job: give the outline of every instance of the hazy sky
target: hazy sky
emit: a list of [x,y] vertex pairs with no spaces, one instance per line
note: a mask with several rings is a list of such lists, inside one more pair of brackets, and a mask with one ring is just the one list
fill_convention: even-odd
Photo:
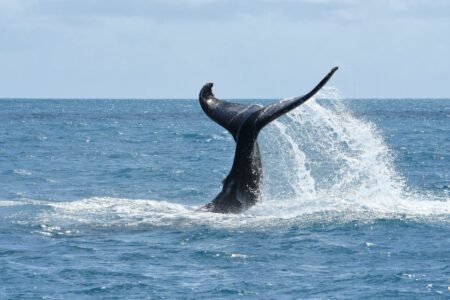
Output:
[[307,91],[335,64],[341,67],[330,84],[339,89],[344,97],[450,97],[450,0],[196,0],[0,0],[0,97],[139,98],[196,98],[201,87],[207,81],[214,81],[216,96],[223,98],[275,98],[299,95]]

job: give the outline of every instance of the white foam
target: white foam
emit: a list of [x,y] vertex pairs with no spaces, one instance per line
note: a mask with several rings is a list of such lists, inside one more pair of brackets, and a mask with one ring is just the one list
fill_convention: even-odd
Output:
[[1,200],[0,201],[0,207],[4,207],[17,206],[24,205],[24,204],[17,201]]
[[266,229],[293,225],[308,226],[319,223],[344,223],[352,221],[371,222],[380,218],[418,220],[416,221],[429,220],[449,221],[450,209],[449,202],[406,199],[392,201],[391,206],[383,202],[378,203],[369,201],[356,204],[351,200],[347,199],[339,200],[335,198],[323,199],[318,198],[310,201],[266,201],[255,206],[244,213],[235,215],[219,214],[200,211],[195,207],[162,201],[138,199],[127,199],[102,197],[75,201],[46,203],[51,209],[47,209],[38,214],[35,220],[38,224],[46,224],[42,231],[46,234],[69,234],[77,231],[76,228],[81,225],[87,225],[91,227],[123,227],[154,226],[158,227],[171,226],[181,227],[206,226],[213,228],[248,229]]
[[13,174],[23,176],[28,176],[32,175],[32,172],[28,170],[22,169],[15,169],[14,171],[13,169]]

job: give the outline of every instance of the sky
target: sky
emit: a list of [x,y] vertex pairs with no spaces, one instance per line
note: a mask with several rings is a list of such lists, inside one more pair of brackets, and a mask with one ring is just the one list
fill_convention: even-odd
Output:
[[0,98],[196,98],[203,84],[212,80],[217,97],[226,99],[247,98],[281,98],[300,95],[308,91],[336,64],[340,68],[328,85],[337,88],[344,98],[450,98],[450,1],[442,0],[126,0],[0,0]]

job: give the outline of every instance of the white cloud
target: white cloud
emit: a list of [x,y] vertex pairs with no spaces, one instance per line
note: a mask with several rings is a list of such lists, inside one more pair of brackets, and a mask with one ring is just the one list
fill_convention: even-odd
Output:
[[361,20],[365,18],[390,17],[440,18],[445,17],[450,17],[450,1],[442,0],[316,0],[242,0],[238,1],[216,0],[150,0],[130,0],[126,1],[116,0],[0,0],[0,14],[9,18],[22,16],[33,17],[58,17],[69,16],[83,18],[87,17],[132,18],[136,17],[166,21],[216,21],[231,20],[244,15],[257,17],[276,16],[290,20],[312,19],[319,20],[325,19],[344,20]]
[[[428,91],[444,95],[449,85],[425,80],[438,73],[440,78],[450,77],[450,44],[445,37],[450,35],[450,19],[444,17],[448,10],[444,1],[398,0],[368,0],[364,1],[348,0],[249,0],[233,1],[217,0],[129,1],[107,0],[26,0],[0,0],[0,80],[3,86],[0,96],[133,97],[190,97],[205,80],[216,80],[225,91],[221,95],[235,97],[290,95],[292,88],[300,83],[313,84],[314,78],[335,63],[343,66],[335,80],[347,96],[363,95],[374,96],[404,95],[410,90],[425,96]],[[430,87],[423,87],[418,83],[426,81]]]

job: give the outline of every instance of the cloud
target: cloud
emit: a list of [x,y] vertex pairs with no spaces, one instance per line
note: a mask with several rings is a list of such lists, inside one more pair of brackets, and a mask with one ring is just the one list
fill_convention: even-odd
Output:
[[[196,88],[207,80],[216,81],[224,96],[251,97],[257,92],[266,97],[289,94],[298,83],[313,84],[313,79],[335,63],[343,67],[335,80],[347,95],[405,95],[411,89],[427,94],[434,82],[426,80],[437,74],[442,78],[448,78],[450,67],[448,57],[450,43],[444,38],[450,34],[449,2],[438,0],[433,1],[411,0],[245,0],[236,1],[214,0],[127,0],[0,0],[0,80],[3,84],[2,96],[45,96],[178,97],[189,97],[197,93]],[[442,95],[449,89],[446,85],[436,81],[433,92]],[[429,86],[425,89],[419,82],[427,82]]]
[[202,22],[215,22],[228,21],[246,17],[271,17],[294,21],[306,20],[363,21],[370,18],[401,18],[405,17],[424,18],[450,18],[450,2],[445,0],[242,0],[238,1],[216,0],[132,0],[125,1],[116,0],[0,0],[0,14],[9,18],[24,16],[31,18],[35,17],[44,18],[72,18],[142,18],[165,22],[183,22],[187,21]]

